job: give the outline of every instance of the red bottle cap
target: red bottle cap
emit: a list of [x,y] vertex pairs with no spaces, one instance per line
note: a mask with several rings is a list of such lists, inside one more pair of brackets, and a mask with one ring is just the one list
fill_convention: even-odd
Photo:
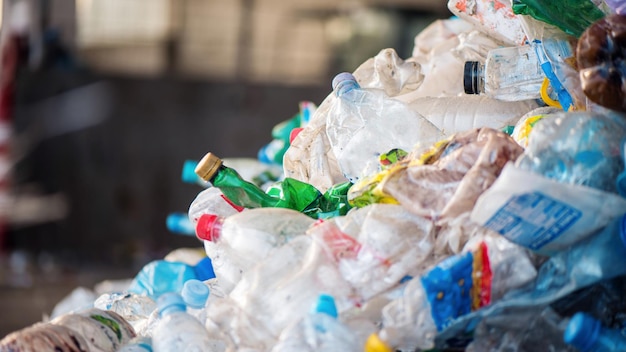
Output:
[[304,128],[302,127],[298,128],[294,128],[290,133],[289,141],[290,143],[290,145],[297,136]]
[[223,217],[211,214],[203,214],[198,220],[196,227],[196,234],[197,238],[214,242],[218,240],[220,236],[222,227]]

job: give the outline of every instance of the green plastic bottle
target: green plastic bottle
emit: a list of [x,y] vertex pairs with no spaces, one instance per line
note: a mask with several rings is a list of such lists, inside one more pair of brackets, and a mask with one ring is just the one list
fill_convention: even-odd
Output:
[[512,5],[513,12],[518,15],[528,15],[538,20],[558,27],[566,33],[577,37],[581,36],[585,29],[598,20],[604,17],[604,13],[590,0],[513,0]]
[[346,214],[350,207],[347,201],[347,192],[351,184],[347,183],[336,185],[323,194],[311,185],[292,178],[286,178],[272,185],[265,192],[257,186],[245,180],[233,169],[223,165],[222,160],[211,153],[207,153],[198,164],[195,171],[198,176],[221,190],[223,194],[235,204],[247,208],[274,207],[294,209],[314,218],[326,218]]

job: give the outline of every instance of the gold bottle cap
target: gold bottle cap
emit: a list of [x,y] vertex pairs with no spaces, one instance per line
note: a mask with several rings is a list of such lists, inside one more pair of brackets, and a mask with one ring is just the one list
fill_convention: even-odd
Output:
[[201,178],[207,182],[211,180],[218,170],[222,164],[222,160],[218,157],[210,152],[209,152],[200,160],[194,171]]

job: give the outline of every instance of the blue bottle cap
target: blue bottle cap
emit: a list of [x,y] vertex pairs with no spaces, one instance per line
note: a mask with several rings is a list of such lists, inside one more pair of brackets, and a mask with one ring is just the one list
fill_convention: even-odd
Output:
[[184,311],[186,310],[186,306],[184,301],[180,294],[173,292],[168,292],[161,295],[157,300],[157,307],[160,317],[174,312]]
[[181,294],[186,304],[190,307],[196,309],[200,309],[204,307],[209,296],[209,290],[208,286],[201,281],[192,279],[185,282],[182,289]]
[[182,181],[186,183],[190,183],[194,184],[201,180],[195,172],[195,168],[197,167],[198,163],[198,161],[190,160],[186,160],[183,165],[183,167],[181,177]]
[[195,237],[195,227],[189,219],[187,214],[181,213],[170,213],[166,219],[166,223],[168,230],[174,233],[179,234],[193,236]]
[[600,332],[601,324],[598,320],[584,313],[578,312],[570,320],[564,333],[564,341],[567,343],[584,352],[588,351],[596,341]]
[[321,294],[318,298],[315,308],[315,313],[323,313],[337,319],[338,315],[337,310],[334,298],[330,295],[325,294]]
[[216,278],[210,257],[206,257],[196,264],[194,268],[196,274],[196,278],[201,281],[205,281],[212,278]]
[[333,78],[332,82],[332,86],[333,90],[337,88],[340,84],[347,81],[351,81],[356,82],[356,79],[351,73],[347,72],[343,72],[338,74]]

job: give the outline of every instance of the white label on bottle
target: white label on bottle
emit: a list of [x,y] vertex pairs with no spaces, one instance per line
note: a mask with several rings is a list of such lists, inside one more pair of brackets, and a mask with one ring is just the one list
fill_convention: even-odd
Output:
[[489,219],[484,226],[499,233],[514,242],[534,250],[539,249],[556,238],[568,229],[582,217],[581,211],[567,204],[551,198],[540,192],[535,191],[514,196]]

